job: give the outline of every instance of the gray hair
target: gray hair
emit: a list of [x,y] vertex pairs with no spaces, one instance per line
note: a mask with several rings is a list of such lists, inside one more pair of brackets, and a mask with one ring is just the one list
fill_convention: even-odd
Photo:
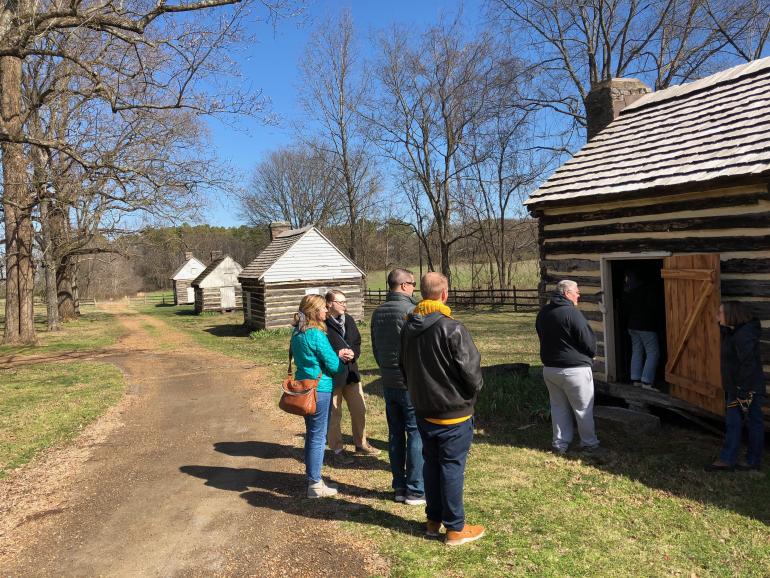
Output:
[[404,283],[411,282],[415,275],[409,270],[401,268],[395,268],[387,275],[387,283],[390,290],[394,290]]
[[577,288],[577,283],[574,281],[565,279],[558,282],[556,286],[556,292],[562,295],[564,295],[570,290]]

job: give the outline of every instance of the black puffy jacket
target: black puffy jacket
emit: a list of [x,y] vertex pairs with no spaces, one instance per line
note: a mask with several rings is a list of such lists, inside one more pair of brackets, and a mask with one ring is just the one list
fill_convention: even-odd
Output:
[[462,323],[437,312],[426,316],[412,314],[408,318],[401,333],[400,365],[416,415],[423,418],[450,419],[472,415],[477,396],[483,385],[480,355],[468,331]]
[[765,383],[760,352],[760,346],[761,324],[756,318],[735,328],[721,327],[722,336],[721,353],[721,366],[723,385],[729,401],[737,398],[746,399],[750,391],[759,396],[765,394]]
[[333,383],[335,388],[351,383],[357,383],[361,381],[360,373],[357,363],[361,350],[361,336],[354,319],[349,315],[345,315],[345,335],[343,338],[341,327],[333,320],[328,317],[326,321],[327,329],[327,335],[330,343],[335,352],[339,352],[342,349],[351,348],[354,352],[355,356],[353,360],[344,364],[344,368],[337,374],[333,378]]
[[415,308],[415,304],[411,297],[404,293],[389,291],[386,298],[386,302],[378,306],[372,315],[371,322],[371,340],[374,357],[381,371],[383,386],[398,389],[406,389],[401,371],[399,367],[399,359],[401,343],[400,335],[408,315]]
[[596,341],[594,333],[584,316],[572,302],[561,294],[554,294],[549,304],[542,308],[536,319],[536,328],[540,341],[540,356],[544,366],[563,368],[586,366],[592,367],[592,361],[596,354]]

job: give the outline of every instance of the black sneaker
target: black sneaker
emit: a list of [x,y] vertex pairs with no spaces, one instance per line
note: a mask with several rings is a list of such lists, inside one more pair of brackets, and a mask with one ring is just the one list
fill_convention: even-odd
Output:
[[406,490],[404,489],[397,489],[395,490],[395,494],[394,501],[400,503],[401,503],[405,502],[406,496]]

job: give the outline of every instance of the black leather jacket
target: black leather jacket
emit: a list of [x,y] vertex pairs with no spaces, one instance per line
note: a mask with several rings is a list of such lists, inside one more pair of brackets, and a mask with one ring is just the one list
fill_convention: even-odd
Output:
[[416,415],[423,418],[448,419],[472,415],[477,396],[483,385],[480,355],[468,331],[462,323],[437,312],[426,316],[412,314],[408,318],[401,333],[400,365]]

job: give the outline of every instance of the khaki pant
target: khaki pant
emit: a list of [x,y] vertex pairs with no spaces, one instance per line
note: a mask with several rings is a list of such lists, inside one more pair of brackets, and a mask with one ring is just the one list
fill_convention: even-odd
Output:
[[362,383],[348,383],[344,386],[335,388],[332,397],[327,439],[328,446],[333,450],[341,450],[343,446],[341,429],[342,409],[343,398],[347,404],[350,416],[353,439],[356,447],[366,447],[365,418],[366,409],[363,396]]

